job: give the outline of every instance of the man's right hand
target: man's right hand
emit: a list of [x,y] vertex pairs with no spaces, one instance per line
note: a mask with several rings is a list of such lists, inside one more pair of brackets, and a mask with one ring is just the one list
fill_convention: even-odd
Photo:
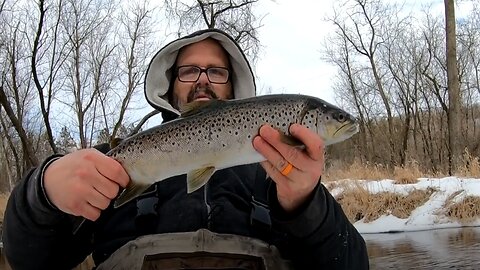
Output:
[[63,212],[77,216],[82,216],[87,219],[94,221],[99,218],[101,211],[107,208],[112,200],[116,197],[119,191],[120,187],[126,187],[130,180],[129,176],[120,163],[115,160],[92,148],[93,149],[83,149],[66,155],[51,163],[44,172],[44,187],[49,200],[59,209]]

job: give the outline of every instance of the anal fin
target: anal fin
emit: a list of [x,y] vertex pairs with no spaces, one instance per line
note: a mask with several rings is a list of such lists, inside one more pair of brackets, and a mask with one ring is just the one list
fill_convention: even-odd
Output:
[[128,202],[136,197],[140,195],[147,189],[152,185],[148,184],[140,184],[133,181],[131,181],[114,202],[114,208],[117,208]]
[[187,193],[189,193],[193,192],[197,190],[207,183],[208,181],[214,173],[216,169],[213,165],[208,167],[202,168],[196,170],[190,171],[187,175]]

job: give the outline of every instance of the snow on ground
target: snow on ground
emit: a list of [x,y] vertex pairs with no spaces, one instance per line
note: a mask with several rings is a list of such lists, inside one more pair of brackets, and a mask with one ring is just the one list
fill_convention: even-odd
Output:
[[389,179],[378,181],[354,180],[342,180],[336,182],[343,182],[337,187],[332,189],[331,193],[335,196],[341,193],[346,184],[362,186],[371,193],[388,192],[399,193],[405,195],[414,190],[425,190],[432,187],[436,190],[427,202],[413,211],[410,217],[404,219],[398,218],[392,215],[385,215],[372,222],[366,223],[361,220],[353,224],[360,233],[375,233],[428,230],[447,228],[455,228],[467,226],[480,226],[480,218],[475,222],[468,224],[461,224],[453,221],[444,216],[437,215],[444,206],[447,199],[453,194],[457,193],[453,201],[460,201],[467,196],[476,196],[480,197],[480,179],[451,177],[445,178],[419,178],[417,183],[413,184],[394,184],[394,181]]

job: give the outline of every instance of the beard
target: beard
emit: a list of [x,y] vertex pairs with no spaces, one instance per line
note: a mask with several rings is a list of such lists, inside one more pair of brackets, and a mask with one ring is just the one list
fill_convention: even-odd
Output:
[[[210,98],[211,99],[218,99],[218,95],[214,92],[210,86],[195,86],[188,94],[187,99],[187,103],[193,102],[194,100],[200,96],[205,96]],[[172,93],[172,97],[171,95],[172,100],[171,104],[175,109],[180,110],[181,106],[180,101],[175,93]]]
[[187,103],[193,102],[195,99],[201,96],[206,96],[210,98],[211,99],[218,99],[218,97],[215,93],[211,88],[210,86],[202,87],[198,86],[200,87],[196,87],[189,92],[187,99]]

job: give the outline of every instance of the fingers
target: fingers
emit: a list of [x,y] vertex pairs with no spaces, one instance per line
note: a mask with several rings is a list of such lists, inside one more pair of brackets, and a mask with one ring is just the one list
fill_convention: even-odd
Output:
[[[262,164],[268,175],[269,175],[273,178],[280,178],[285,175],[280,174],[288,165],[289,163],[275,148],[264,139],[260,136],[255,137],[253,142],[255,147],[269,162],[263,162]],[[290,162],[293,167],[290,171],[285,177],[292,178],[292,179],[296,178],[298,171],[295,166],[294,162]]]
[[80,214],[76,216],[81,216],[89,220],[93,221],[97,220],[100,216],[101,214],[101,210],[87,203],[83,203],[80,208],[79,206],[77,211],[82,214]]
[[278,131],[267,125],[262,126],[260,130],[260,137],[257,136],[254,140],[254,147],[268,160],[274,164],[277,169],[281,171],[286,165],[287,161],[291,163],[294,167],[304,171],[307,170],[313,166],[318,166],[317,162],[323,162],[323,143],[319,136],[308,129],[300,125],[295,124],[290,127],[290,133],[304,143],[306,147],[306,152],[300,149],[283,143],[280,139],[281,134]]
[[87,219],[92,221],[96,221],[100,216],[101,215],[101,211],[98,209],[90,205],[86,204],[82,212],[83,214],[78,216],[82,216]]
[[98,192],[95,188],[94,190],[90,190],[90,193],[88,197],[86,198],[88,203],[92,206],[98,209],[102,210],[106,209],[109,205],[112,199],[105,196],[100,192]]
[[82,183],[75,183],[75,185],[72,185],[72,193],[70,196],[63,198],[63,200],[58,203],[57,207],[64,212],[73,215],[77,216],[81,216],[87,219],[94,221],[100,217],[101,211],[107,208],[110,203],[110,199],[107,198],[94,189],[87,185],[82,185]]
[[324,162],[323,143],[321,138],[312,131],[300,125],[292,125],[290,128],[290,133],[305,144],[306,148],[304,150],[284,143],[281,139],[281,135],[278,131],[267,125],[263,125],[259,132],[259,136],[256,136],[253,141],[254,148],[265,157],[266,161],[261,163],[267,173],[276,184],[277,194],[278,201],[285,211],[292,211],[300,206],[309,196],[317,185],[323,170]]
[[115,198],[118,194],[120,187],[117,183],[118,182],[114,182],[111,180],[103,177],[99,177],[96,179],[91,179],[90,183],[91,183],[92,187],[99,193],[105,197],[111,200]]
[[129,181],[129,177],[127,173],[124,169],[119,162],[99,152],[97,153],[93,153],[85,156],[85,159],[92,161],[95,165],[96,170],[102,175],[106,178],[118,184],[123,187],[126,187]]
[[306,127],[298,124],[291,125],[289,130],[292,135],[304,143],[306,147],[306,150],[311,159],[316,161],[323,160],[324,152],[324,146],[323,142],[317,134]]
[[100,215],[101,211],[107,208],[112,200],[116,197],[121,186],[126,186],[129,181],[128,175],[120,164],[113,159],[94,149],[83,149],[67,155],[55,161],[48,166],[45,171],[43,181],[45,190],[48,198],[57,208],[66,213],[78,216],[82,216],[91,220],[96,220]]

